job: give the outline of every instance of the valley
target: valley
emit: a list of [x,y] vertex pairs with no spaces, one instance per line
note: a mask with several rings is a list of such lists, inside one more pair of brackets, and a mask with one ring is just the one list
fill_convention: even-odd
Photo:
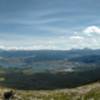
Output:
[[[91,50],[85,49],[83,50],[79,50],[61,51],[13,51],[7,51],[1,50],[0,53],[0,87],[4,90],[12,90],[16,91],[17,95],[21,96],[22,100],[32,100],[29,98],[33,98],[37,100],[89,100],[87,96],[91,95],[92,89],[92,85],[91,87],[92,83],[99,84],[100,78],[100,54],[99,56],[100,50]],[[100,90],[97,91],[93,89],[93,98],[96,98],[95,93],[99,92]],[[82,95],[81,92],[84,90],[85,91]],[[87,85],[88,84],[90,84],[90,88]],[[84,89],[85,85],[87,88]],[[98,99],[92,99],[95,100],[100,100]],[[72,99],[75,97],[77,99]],[[89,88],[89,91],[88,92],[88,88]],[[36,94],[39,93],[39,95]],[[81,99],[84,98],[86,99]]]

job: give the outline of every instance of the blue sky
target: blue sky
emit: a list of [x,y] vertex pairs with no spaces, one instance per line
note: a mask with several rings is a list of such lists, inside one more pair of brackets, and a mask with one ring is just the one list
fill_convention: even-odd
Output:
[[100,0],[0,0],[0,48],[9,49],[58,49],[62,49],[81,48],[89,48],[96,49],[100,48]]

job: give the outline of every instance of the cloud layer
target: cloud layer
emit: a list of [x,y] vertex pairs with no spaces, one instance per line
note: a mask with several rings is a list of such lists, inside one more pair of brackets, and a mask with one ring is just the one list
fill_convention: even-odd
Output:
[[[69,36],[65,34],[61,34],[54,37],[40,38],[33,38],[35,39],[31,38],[27,39],[25,43],[25,40],[19,41],[21,40],[17,41],[13,41],[16,42],[12,44],[12,43],[10,44],[9,42],[7,45],[7,41],[2,41],[4,42],[0,43],[0,48],[3,49],[10,50],[8,49],[19,50],[17,49],[23,50],[21,49],[27,50],[25,49],[30,50],[31,50],[35,49],[33,50],[46,49],[52,49],[54,50],[58,49],[63,50],[68,50],[73,48],[77,49],[76,48],[84,49],[82,48],[98,49],[100,48],[100,28],[96,26],[89,26],[79,31],[75,32],[72,33],[74,34],[69,35]],[[14,44],[17,43],[16,45]]]

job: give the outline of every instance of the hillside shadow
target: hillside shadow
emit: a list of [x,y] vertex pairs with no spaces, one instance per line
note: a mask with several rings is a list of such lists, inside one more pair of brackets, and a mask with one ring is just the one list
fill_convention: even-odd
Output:
[[0,82],[0,85],[3,86],[16,89],[25,90],[48,90],[59,89],[68,88],[72,88],[87,84],[87,83],[91,83],[96,81],[100,79],[100,69],[97,69],[93,70],[80,72],[76,72],[60,73],[41,73],[29,74],[29,75],[21,73],[12,73],[14,72],[7,73],[0,75],[2,78],[3,76],[5,80]]

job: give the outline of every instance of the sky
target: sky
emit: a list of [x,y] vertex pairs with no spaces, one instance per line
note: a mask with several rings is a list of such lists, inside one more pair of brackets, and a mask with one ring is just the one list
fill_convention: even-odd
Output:
[[100,0],[0,0],[0,48],[3,49],[51,49],[55,50],[58,49],[63,50],[67,50],[75,48],[83,49],[84,48],[99,49],[100,47]]

